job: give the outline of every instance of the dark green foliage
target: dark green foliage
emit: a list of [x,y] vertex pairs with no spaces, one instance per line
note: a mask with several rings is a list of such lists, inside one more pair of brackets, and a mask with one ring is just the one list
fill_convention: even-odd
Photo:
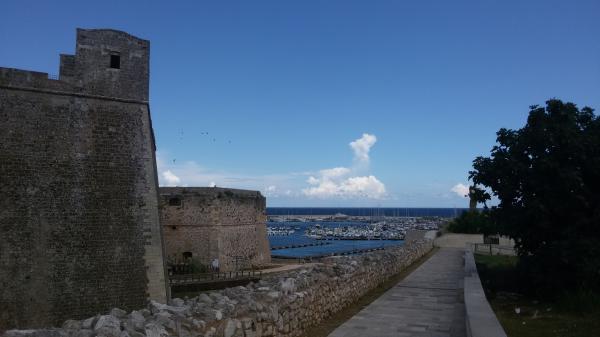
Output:
[[475,209],[478,203],[480,203],[484,204],[484,208],[488,210],[487,201],[491,200],[491,195],[486,191],[474,185],[469,187],[469,196],[468,194],[470,201],[470,209],[473,210]]
[[581,288],[598,287],[600,280],[600,121],[591,108],[578,109],[574,103],[564,103],[559,100],[548,100],[546,107],[532,106],[526,125],[520,130],[500,129],[497,134],[497,145],[493,147],[490,157],[479,157],[475,159],[470,176],[473,182],[489,189],[501,202],[492,211],[500,232],[515,239],[520,258],[521,268],[530,272],[531,279],[534,283],[551,288],[567,286]]
[[191,269],[191,273],[206,273],[210,272],[210,269],[206,265],[201,263],[198,259],[192,259],[190,263]]
[[523,291],[522,287],[523,283],[519,281],[518,273],[516,269],[518,258],[514,256],[490,255],[481,255],[477,254],[475,257],[477,265],[477,268],[482,284],[486,291],[487,297],[495,298],[498,292],[508,292],[519,293]]
[[[538,296],[546,294],[533,293],[528,287],[532,285],[522,281],[528,276],[518,264],[518,258],[511,256],[501,256],[475,255],[478,272],[488,300],[508,336],[555,337],[579,337],[600,336],[600,292],[588,289],[555,289],[555,296]],[[516,308],[520,309],[517,314]]]
[[497,234],[492,220],[490,216],[490,212],[486,210],[481,211],[475,210],[470,210],[464,212],[458,217],[453,220],[447,227],[448,231],[456,233],[477,234],[481,234],[488,235]]

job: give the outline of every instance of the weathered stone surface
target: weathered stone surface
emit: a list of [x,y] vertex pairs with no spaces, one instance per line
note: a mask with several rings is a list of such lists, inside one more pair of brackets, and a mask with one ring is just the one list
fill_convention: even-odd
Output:
[[155,323],[149,323],[145,328],[146,336],[149,337],[164,337],[168,336],[168,334],[164,327],[159,324]]
[[98,320],[99,316],[95,316],[86,319],[81,322],[82,328],[87,329],[92,329],[94,328],[96,323]]
[[78,330],[82,328],[82,323],[81,321],[73,320],[68,320],[63,323],[62,328],[68,330]]
[[287,278],[287,279],[281,281],[280,287],[283,294],[288,295],[295,292],[296,290],[295,279],[291,278]]
[[267,265],[271,260],[270,250],[266,229],[266,200],[258,191],[205,187],[207,188],[194,187],[181,188],[175,187],[160,187],[161,201],[161,216],[167,256],[173,262],[180,262],[190,257],[207,266],[211,266],[213,260],[218,259],[220,271],[230,271]]
[[236,329],[237,329],[235,320],[229,319],[225,322],[224,337],[230,337],[234,336]]
[[214,302],[214,300],[212,299],[207,295],[203,293],[198,296],[198,300],[205,303],[209,304],[213,304]]
[[94,329],[97,334],[101,336],[112,337],[120,337],[121,331],[121,324],[120,320],[116,317],[111,315],[104,315],[100,317],[95,325]]
[[132,311],[131,313],[128,322],[130,322],[130,325],[134,330],[139,331],[143,331],[145,323],[145,318],[143,314],[139,311]]
[[[349,305],[393,275],[404,269],[432,249],[432,241],[416,241],[401,247],[391,247],[385,250],[362,255],[330,258],[326,259],[320,264],[313,265],[302,270],[294,270],[281,275],[268,276],[256,283],[251,283],[244,287],[234,287],[202,294],[195,298],[174,301],[169,305],[151,301],[146,309],[135,311],[119,319],[124,331],[131,337],[149,336],[154,337],[174,336],[191,337],[201,336],[236,337],[248,336],[261,337],[292,337],[301,335],[307,328],[328,319],[332,315]],[[81,326],[85,327],[97,320],[96,326],[111,326],[113,334],[117,332],[116,323],[110,318],[111,324],[105,324],[106,316],[81,321]],[[59,329],[58,331],[73,337],[73,330]],[[64,326],[77,326],[76,322],[70,322]],[[118,335],[114,337],[128,337]]]
[[[67,335],[70,337],[91,337],[95,336],[95,332],[93,330],[89,329],[79,329],[81,330],[71,331],[66,331],[70,334]],[[129,336],[132,337],[134,336]],[[135,336],[138,337],[140,336]]]
[[127,316],[127,312],[121,309],[117,308],[113,308],[110,312],[110,315],[120,318]]
[[61,329],[38,329],[36,330],[10,330],[5,332],[3,336],[8,337],[66,337],[67,335],[65,331]]
[[[118,306],[128,310],[143,307],[147,302],[147,296],[165,303],[166,291],[158,211],[154,142],[148,105],[149,42],[115,30],[89,30],[77,29],[76,55],[61,55],[60,80],[51,79],[44,73],[6,68],[0,68],[0,176],[2,180],[0,187],[0,285],[0,329],[55,326],[70,318],[81,319]],[[120,55],[120,69],[109,68],[111,53]]]
[[171,304],[176,307],[183,307],[185,303],[186,302],[182,299],[178,298],[175,298],[171,300]]

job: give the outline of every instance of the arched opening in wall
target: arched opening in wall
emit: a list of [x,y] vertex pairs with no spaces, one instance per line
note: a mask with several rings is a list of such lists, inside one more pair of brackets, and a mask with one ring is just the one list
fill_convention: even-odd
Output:
[[174,197],[169,199],[169,206],[180,206],[182,205],[182,201],[181,198],[177,197]]

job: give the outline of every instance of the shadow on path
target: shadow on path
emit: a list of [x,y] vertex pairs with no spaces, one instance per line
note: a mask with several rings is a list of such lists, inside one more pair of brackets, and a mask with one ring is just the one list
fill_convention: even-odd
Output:
[[328,337],[387,337],[416,336],[439,337],[466,337],[465,326],[463,290],[464,268],[464,249],[450,248],[442,248],[404,279],[350,319],[333,331]]
[[378,287],[370,291],[358,300],[358,301],[338,312],[326,320],[306,330],[302,337],[326,337],[334,330],[357,314],[392,288],[404,279],[436,253],[439,248],[434,248],[432,251],[422,257],[406,269],[390,278]]

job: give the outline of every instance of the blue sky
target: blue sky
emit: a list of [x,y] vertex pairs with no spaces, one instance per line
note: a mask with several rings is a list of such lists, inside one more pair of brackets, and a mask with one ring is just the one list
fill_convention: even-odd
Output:
[[115,28],[151,41],[151,106],[157,142],[161,185],[216,186],[257,189],[266,194],[269,206],[358,206],[467,207],[468,201],[451,190],[458,184],[468,185],[467,176],[474,157],[488,154],[495,141],[495,133],[500,127],[517,128],[524,125],[529,106],[554,97],[599,109],[600,105],[600,1],[306,1],[38,1],[3,1],[0,7],[0,66],[58,73],[59,53],[74,53],[76,28]]

